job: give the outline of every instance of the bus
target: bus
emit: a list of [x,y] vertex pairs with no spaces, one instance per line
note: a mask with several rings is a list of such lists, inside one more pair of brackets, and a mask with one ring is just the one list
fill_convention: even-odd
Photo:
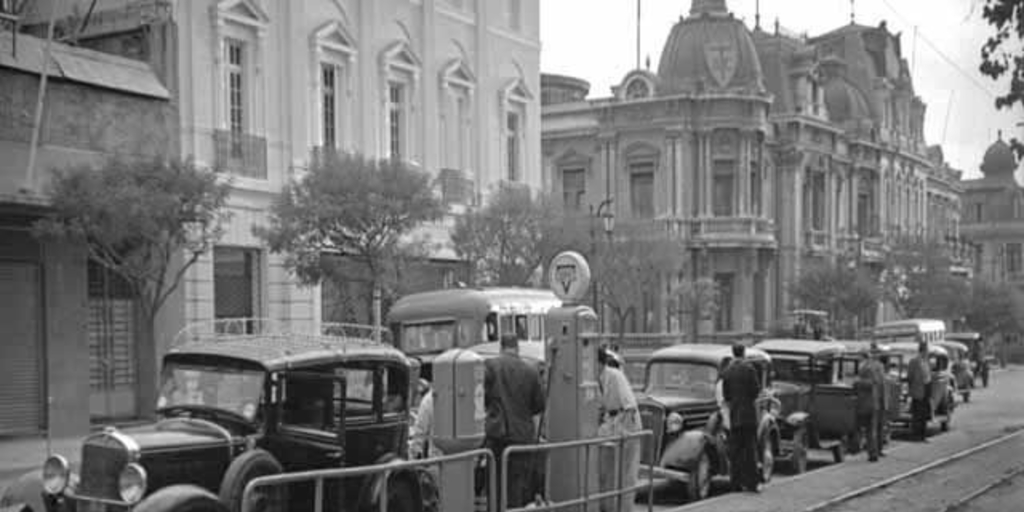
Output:
[[422,361],[424,377],[431,375],[429,365],[433,358],[451,348],[466,348],[484,343],[499,341],[504,334],[514,333],[520,341],[544,342],[544,318],[550,309],[561,306],[561,302],[551,290],[516,287],[485,287],[481,288],[454,288],[410,294],[399,299],[388,312],[387,321],[395,346],[408,355]]
[[933,319],[909,319],[880,323],[873,330],[872,339],[881,344],[889,344],[902,341],[919,342],[923,341],[929,343],[940,342],[945,339],[946,330],[944,321]]

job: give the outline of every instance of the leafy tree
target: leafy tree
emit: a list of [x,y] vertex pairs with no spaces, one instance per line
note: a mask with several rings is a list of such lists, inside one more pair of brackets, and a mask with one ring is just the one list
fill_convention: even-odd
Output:
[[638,222],[616,227],[613,237],[603,238],[597,245],[596,252],[591,258],[592,284],[596,288],[600,303],[607,305],[614,318],[620,342],[624,336],[629,319],[637,314],[637,307],[646,301],[652,304],[661,299],[659,290],[666,290],[665,284],[673,277],[681,274],[685,267],[686,260],[684,247],[677,241],[667,238],[664,233],[657,232],[651,223]]
[[882,275],[882,292],[884,300],[893,305],[897,313],[904,318],[921,317],[944,319],[960,318],[966,309],[969,292],[966,280],[950,273],[953,262],[945,246],[934,240],[923,240],[905,239],[893,245],[886,258],[885,269]]
[[813,309],[822,309],[828,312],[837,336],[854,337],[859,321],[871,317],[881,295],[876,279],[866,270],[845,258],[841,258],[834,261],[828,261],[805,268],[797,280],[790,285],[789,292],[798,307]]
[[699,326],[701,321],[711,318],[719,309],[720,291],[718,285],[713,278],[705,277],[699,277],[695,278],[687,276],[682,278],[674,284],[670,293],[673,309],[689,321],[691,332],[691,342],[699,342]]
[[[85,244],[89,257],[124,279],[137,299],[140,313],[141,348],[153,346],[155,339],[155,319],[166,301],[179,287],[187,270],[220,239],[227,214],[223,209],[231,187],[214,173],[196,168],[192,161],[164,160],[133,161],[114,159],[97,168],[82,165],[55,171],[49,192],[52,203],[52,213],[34,225],[36,236]],[[155,357],[141,357],[139,375],[155,376],[157,372]],[[143,397],[142,404],[155,403],[155,397]]]
[[988,339],[997,333],[1006,334],[1024,332],[1024,328],[1021,324],[1017,314],[1024,306],[1024,301],[1019,292],[1010,285],[1005,283],[995,283],[976,277],[971,283],[970,300],[964,316],[967,324],[972,330],[980,333]]
[[528,189],[502,187],[494,191],[487,205],[480,209],[468,212],[457,219],[451,234],[451,239],[457,255],[471,263],[471,280],[478,285],[522,286],[528,284],[539,269],[567,244],[567,238],[578,232],[572,223],[563,218],[557,205],[546,195],[533,196]]
[[269,227],[254,226],[254,234],[265,241],[272,252],[285,254],[287,267],[305,284],[315,284],[326,278],[338,283],[357,278],[369,281],[374,297],[373,326],[381,326],[381,297],[392,292],[397,279],[387,279],[398,274],[405,261],[422,255],[424,241],[409,240],[409,234],[417,227],[442,215],[445,210],[431,187],[430,176],[397,160],[376,160],[359,155],[329,154],[322,158],[313,159],[307,174],[300,180],[285,187],[271,208]]
[[[996,32],[986,40],[981,49],[982,62],[979,68],[984,75],[996,80],[1008,74],[1009,89],[1005,94],[996,98],[995,103],[997,109],[1002,108],[1011,109],[1018,104],[1024,108],[1024,0],[985,0],[982,14],[983,18]],[[1024,143],[1015,138],[1010,143],[1020,157],[1024,159]]]

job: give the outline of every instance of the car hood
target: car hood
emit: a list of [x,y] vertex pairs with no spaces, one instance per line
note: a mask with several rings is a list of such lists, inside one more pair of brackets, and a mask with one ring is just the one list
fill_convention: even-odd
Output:
[[207,447],[213,445],[229,445],[233,439],[226,430],[221,430],[211,425],[196,424],[176,421],[165,421],[156,424],[126,429],[121,432],[133,439],[142,453],[156,451],[180,449],[187,447]]
[[715,400],[681,396],[664,393],[655,392],[653,393],[645,393],[638,396],[638,404],[642,406],[645,405],[659,407],[663,407],[672,410],[701,405],[711,405],[715,404]]

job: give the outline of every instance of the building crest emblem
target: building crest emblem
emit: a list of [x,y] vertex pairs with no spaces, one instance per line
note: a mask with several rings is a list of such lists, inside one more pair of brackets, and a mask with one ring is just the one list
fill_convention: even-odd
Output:
[[705,43],[704,48],[706,63],[711,75],[719,87],[726,87],[732,79],[736,71],[738,63],[738,50],[734,42],[730,41],[727,35],[712,35],[709,41]]

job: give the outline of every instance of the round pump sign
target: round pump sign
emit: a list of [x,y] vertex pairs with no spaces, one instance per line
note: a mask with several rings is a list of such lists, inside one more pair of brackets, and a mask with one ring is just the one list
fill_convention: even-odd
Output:
[[566,304],[577,303],[584,297],[590,284],[591,274],[589,266],[585,258],[576,251],[566,251],[554,256],[549,268],[549,285],[554,294]]

